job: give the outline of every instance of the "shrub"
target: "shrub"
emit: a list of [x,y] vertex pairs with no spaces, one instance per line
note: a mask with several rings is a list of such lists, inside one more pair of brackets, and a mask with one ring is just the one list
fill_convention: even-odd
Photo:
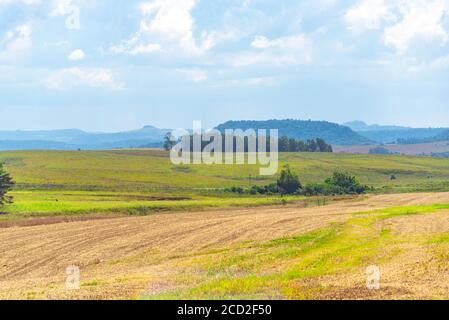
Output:
[[240,194],[244,193],[244,192],[243,188],[239,187],[232,187],[230,190],[231,192]]
[[365,193],[369,188],[360,184],[356,177],[344,172],[334,172],[333,176],[329,178],[325,181],[326,184],[337,187],[333,190],[339,193],[337,194],[360,194]]
[[0,206],[1,206],[8,203],[12,203],[12,197],[8,196],[7,193],[13,189],[14,183],[10,175],[3,169],[3,166],[0,162]]
[[369,150],[369,154],[376,155],[388,155],[392,154],[389,150],[383,147],[377,147]]
[[298,193],[299,190],[303,188],[296,173],[293,172],[287,164],[282,170],[279,178],[277,182],[277,186],[280,193],[284,195],[289,194],[294,194]]

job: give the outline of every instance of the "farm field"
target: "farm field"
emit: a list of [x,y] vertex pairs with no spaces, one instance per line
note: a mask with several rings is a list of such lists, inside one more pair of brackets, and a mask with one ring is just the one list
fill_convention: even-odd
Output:
[[[224,192],[224,188],[235,187],[248,187],[255,184],[267,184],[275,181],[276,177],[259,177],[257,166],[244,165],[240,166],[172,166],[166,152],[151,150],[113,150],[115,151],[81,152],[35,151],[23,152],[0,152],[0,158],[17,183],[16,189],[12,194],[15,198],[15,204],[4,209],[8,214],[0,216],[0,222],[47,216],[110,215],[144,215],[162,211],[180,211],[224,207],[254,206],[307,201],[302,197],[285,197],[281,199],[277,196],[260,197]],[[297,172],[303,183],[322,181],[337,169],[347,171],[359,177],[362,183],[376,187],[376,193],[438,191],[449,191],[449,160],[422,157],[357,155],[339,154],[300,154],[280,154],[280,166],[287,163]],[[395,175],[396,180],[391,180],[391,175]]]
[[376,145],[344,146],[334,146],[334,152],[341,153],[365,154],[369,153],[371,149],[380,147],[384,148],[392,153],[396,153],[406,155],[420,155],[424,154],[429,155],[433,153],[444,153],[449,152],[449,141],[437,141],[433,142],[414,144]]
[[[371,195],[332,198],[261,196],[225,192],[224,188],[265,184],[275,181],[276,177],[259,177],[257,166],[172,166],[165,152],[152,150],[116,150],[96,152],[62,152],[44,151],[0,153],[0,160],[18,183],[14,191],[15,203],[2,209],[0,223],[0,299],[250,299],[449,299],[449,160],[423,157],[334,154],[281,154],[281,165],[287,163],[297,171],[302,183],[322,181],[337,169],[347,171],[359,177],[361,182],[376,187]],[[366,290],[366,268],[372,265],[379,266],[382,273],[381,290]],[[72,264],[81,269],[81,286],[79,290],[65,289],[66,268]]]
[[[348,200],[321,207],[301,208],[294,206],[234,209],[154,215],[145,217],[130,217],[0,229],[0,299],[178,299],[222,299],[248,298],[269,299],[438,299],[449,298],[449,205],[436,203],[449,203],[449,193],[420,193],[393,195],[372,195],[365,198]],[[79,266],[81,271],[81,290],[65,290],[66,268],[69,264]],[[378,265],[382,273],[381,290],[367,290],[365,269],[371,265]]]

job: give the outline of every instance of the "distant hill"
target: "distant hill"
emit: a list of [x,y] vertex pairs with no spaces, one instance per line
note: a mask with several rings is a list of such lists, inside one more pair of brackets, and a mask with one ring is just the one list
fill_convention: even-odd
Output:
[[[287,119],[286,120],[248,121],[229,121],[215,127],[222,132],[226,129],[279,129],[280,137],[284,136],[304,141],[311,139],[322,138],[329,144],[345,146],[352,145],[358,145],[362,146],[384,144],[419,144],[449,140],[449,128],[412,128],[396,126],[369,125],[361,121],[348,122],[347,126],[324,121],[298,120]],[[88,132],[76,129],[29,131],[0,131],[0,151],[11,150],[101,150],[124,148],[161,148],[164,137],[171,130],[157,128],[153,126],[146,126],[140,129],[129,131],[109,133]]]
[[392,143],[404,143],[404,141],[408,141],[411,143],[424,143],[433,141],[437,141],[448,140],[440,137],[436,140],[435,137],[439,136],[447,132],[447,137],[449,137],[449,129],[445,128],[415,128],[399,126],[379,125],[375,124],[373,125],[369,125],[362,121],[354,121],[343,124],[353,129],[356,132],[368,139],[381,143],[391,144]]
[[35,131],[0,131],[0,150],[35,150],[39,149],[54,150],[75,150],[79,149],[94,150],[121,148],[136,148],[144,145],[150,147],[160,147],[165,135],[169,130],[165,129],[161,129],[151,126],[146,126],[141,129],[132,131],[112,133],[90,133],[75,129],[63,130]]
[[438,136],[446,131],[448,129],[440,128],[411,128],[413,129],[401,130],[396,130],[366,131],[359,131],[358,133],[371,140],[381,143],[401,143],[400,140],[409,140],[414,142],[412,143],[420,143],[425,142],[434,141],[434,137]]
[[21,141],[29,141],[31,140],[40,141],[70,142],[73,138],[80,138],[89,134],[81,130],[73,129],[66,129],[64,130],[59,130],[37,131],[23,131],[19,130],[15,131],[0,131],[0,140]]
[[402,139],[398,139],[397,143],[400,144],[415,144],[430,143],[435,142],[448,141],[449,139],[449,129],[443,129],[443,131],[434,136],[430,137],[422,138],[414,138]]
[[408,127],[389,125],[379,125],[377,124],[369,125],[362,121],[354,121],[350,122],[344,123],[342,125],[346,126],[357,132],[366,131],[390,131],[403,130],[412,129]]
[[4,151],[27,150],[70,150],[71,148],[67,145],[65,143],[52,141],[27,140],[23,141],[13,140],[15,141],[9,140],[0,140],[0,151]]
[[320,138],[324,139],[328,143],[335,145],[364,145],[374,143],[371,140],[355,132],[348,127],[337,124],[324,121],[315,121],[293,120],[289,119],[287,120],[250,121],[229,121],[218,126],[215,128],[223,132],[227,129],[240,129],[244,130],[251,129],[279,129],[279,135],[300,140],[306,140]]
[[436,141],[444,141],[449,140],[449,129],[446,129],[435,137]]

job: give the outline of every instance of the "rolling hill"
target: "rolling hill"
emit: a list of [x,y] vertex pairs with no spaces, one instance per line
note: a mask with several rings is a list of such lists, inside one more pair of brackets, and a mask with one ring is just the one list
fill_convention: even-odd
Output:
[[165,129],[161,129],[151,126],[146,126],[138,130],[112,133],[91,133],[75,129],[63,130],[35,131],[0,131],[0,150],[34,150],[38,149],[55,150],[75,150],[79,149],[96,150],[120,148],[136,148],[144,145],[150,147],[159,147],[164,136],[169,130]]
[[423,143],[435,141],[441,141],[448,140],[449,136],[449,129],[445,128],[415,128],[399,126],[381,125],[369,125],[362,121],[355,121],[342,124],[349,127],[353,130],[367,139],[375,141],[379,143],[396,143],[405,141],[409,141],[411,143]]
[[227,129],[240,129],[244,130],[251,129],[279,129],[279,136],[284,136],[301,140],[306,140],[320,138],[324,139],[328,143],[336,145],[360,145],[371,144],[374,142],[369,139],[354,131],[348,127],[333,123],[324,121],[298,120],[270,120],[266,121],[229,121],[218,126],[215,128],[223,132]]

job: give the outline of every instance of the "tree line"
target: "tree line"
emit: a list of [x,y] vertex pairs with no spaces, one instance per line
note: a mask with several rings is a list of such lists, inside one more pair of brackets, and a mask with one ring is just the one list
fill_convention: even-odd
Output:
[[[324,152],[333,153],[332,145],[326,143],[324,139],[318,138],[305,141],[289,138],[286,135],[278,139],[278,152]],[[248,152],[250,149],[250,137],[246,136],[236,136],[228,137],[224,134],[221,135],[222,141],[228,139],[233,141],[232,146],[233,152]],[[202,141],[202,135],[190,135],[190,151],[193,152],[194,148],[194,140],[201,140],[201,150],[202,152],[206,146],[215,141],[213,137],[208,141]],[[171,134],[169,133],[165,136],[163,145],[164,149],[168,151],[172,149],[175,145],[181,141],[181,138],[177,141],[170,141]],[[270,152],[271,147],[270,142],[270,138],[269,135],[266,139],[265,151]],[[259,151],[259,144],[258,140],[251,137],[255,144],[255,152]],[[227,151],[225,143],[222,143],[222,152]]]
[[332,146],[324,141],[324,139],[319,138],[307,140],[307,141],[298,140],[290,138],[290,139],[286,136],[284,136],[279,139],[279,152],[327,152],[332,153],[333,151]]
[[246,190],[240,187],[234,187],[226,190],[226,191],[236,193],[249,193],[253,195],[261,194],[262,195],[270,195],[274,194],[289,195],[321,196],[340,195],[350,195],[363,194],[370,190],[373,190],[373,188],[360,183],[356,177],[348,173],[339,171],[334,172],[332,176],[319,183],[311,183],[304,185],[301,182],[297,174],[293,171],[289,165],[285,165],[280,174],[276,182],[265,186],[253,186]]

